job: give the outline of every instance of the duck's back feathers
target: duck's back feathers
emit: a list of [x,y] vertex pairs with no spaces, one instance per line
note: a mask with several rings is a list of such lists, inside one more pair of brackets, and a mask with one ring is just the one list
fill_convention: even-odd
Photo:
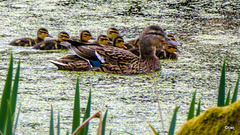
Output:
[[18,46],[34,46],[36,43],[34,39],[28,38],[22,38],[20,39],[16,39],[9,43],[9,45]]
[[55,40],[47,40],[47,41],[36,44],[33,48],[35,49],[46,50],[63,49],[69,49],[66,47],[61,45],[60,42],[61,41]]
[[90,64],[86,61],[80,58],[76,55],[70,55],[66,56],[60,59],[56,60],[47,60],[52,63],[56,66],[57,66],[59,70],[63,70],[78,71],[87,71],[91,70],[91,68]]

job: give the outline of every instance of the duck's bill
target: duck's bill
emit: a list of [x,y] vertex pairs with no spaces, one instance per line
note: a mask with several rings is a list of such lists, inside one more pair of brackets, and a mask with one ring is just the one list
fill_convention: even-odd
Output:
[[48,33],[48,37],[54,38],[53,37],[53,36],[49,34]]
[[123,35],[119,33],[118,35],[119,37],[123,37]]
[[97,39],[93,37],[90,39],[94,40]]
[[182,53],[181,52],[181,51],[177,48],[176,52]]
[[181,44],[179,42],[171,40],[172,39],[167,39],[166,42],[168,44],[176,46],[181,46]]

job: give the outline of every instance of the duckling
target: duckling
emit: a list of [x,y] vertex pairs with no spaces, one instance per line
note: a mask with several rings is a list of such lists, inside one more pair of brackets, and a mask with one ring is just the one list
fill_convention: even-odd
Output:
[[36,45],[36,44],[44,41],[45,37],[52,37],[48,32],[48,30],[44,28],[40,28],[39,30],[38,28],[37,34],[37,38],[35,39],[25,37],[27,38],[24,38],[16,39],[9,43],[9,45],[18,46],[32,46]]
[[121,36],[116,36],[113,40],[113,46],[116,47],[126,49],[128,48],[125,46],[126,41],[125,43],[124,40]]
[[96,38],[92,37],[92,33],[91,35],[90,31],[86,30],[82,30],[84,31],[81,31],[80,35],[80,39],[78,39],[74,37],[72,37],[72,40],[83,43],[90,43],[89,40],[94,39]]
[[[95,60],[96,57],[101,62],[100,67],[94,67],[94,66],[90,64],[92,63],[87,61],[89,65],[88,68],[83,68],[89,70],[93,70],[102,72],[120,74],[125,74],[129,75],[136,74],[142,74],[154,72],[160,68],[159,65],[160,63],[158,57],[155,55],[156,51],[156,47],[160,42],[164,42],[176,46],[180,44],[167,38],[164,33],[162,34],[150,33],[148,34],[140,37],[140,56],[137,56],[130,52],[130,51],[115,47],[111,46],[88,45],[88,49],[92,46],[91,54],[89,56],[93,54],[94,51],[95,56],[87,60]],[[83,57],[82,53],[84,49],[82,49],[86,46],[78,42],[72,41],[68,41],[71,45],[71,49],[78,55],[73,57],[78,59],[77,60],[75,59],[71,61],[67,62],[62,62],[63,58],[59,60],[48,60],[52,63],[56,65],[59,69],[70,70],[81,70],[83,66],[84,67],[86,66],[86,62],[82,62],[88,58],[84,56]],[[158,29],[162,29],[159,27],[158,25]],[[82,58],[77,58],[77,57],[81,57]]]
[[58,39],[56,40],[49,40],[39,43],[32,47],[35,49],[46,50],[61,49],[67,49],[69,48],[61,45],[60,44],[61,42],[65,42],[66,41],[70,39],[68,38],[70,38],[68,33],[64,31],[60,32],[58,35]]
[[112,44],[112,43],[106,35],[99,35],[96,41],[93,42],[93,44],[107,45]]
[[119,34],[119,30],[115,28],[109,28],[107,31],[107,36],[109,37],[110,41],[114,41],[112,40],[117,36],[121,36],[123,35]]

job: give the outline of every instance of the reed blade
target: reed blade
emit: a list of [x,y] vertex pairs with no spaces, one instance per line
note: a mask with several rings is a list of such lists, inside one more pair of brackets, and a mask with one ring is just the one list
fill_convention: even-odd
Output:
[[176,123],[177,114],[178,110],[180,107],[181,106],[176,106],[174,110],[174,112],[171,122],[169,130],[168,135],[174,135]]
[[[88,100],[88,101],[85,114],[84,115],[83,122],[90,117],[91,107],[91,88],[90,90]],[[80,131],[80,135],[88,135],[89,123]]]
[[195,105],[196,93],[196,89],[195,92],[193,94],[192,100],[190,106],[187,120],[189,120],[193,118],[194,116]]
[[57,135],[60,135],[60,111],[58,111],[58,118],[57,131]]
[[220,106],[218,107],[223,106],[224,106],[225,96],[225,75],[226,67],[225,60],[224,60],[222,68],[220,81],[218,95],[218,102],[217,106]]
[[196,114],[196,116],[200,115],[201,109],[200,111],[201,107],[201,99],[199,99],[198,106]]
[[237,80],[236,84],[233,95],[231,103],[235,103],[233,102],[237,101],[238,90],[239,84],[240,74]]
[[15,76],[15,80],[14,81],[12,90],[10,98],[10,103],[13,117],[14,119],[14,114],[15,112],[17,99],[18,87],[19,83],[20,69],[20,61],[19,59],[17,70]]
[[102,123],[102,134],[100,135],[105,135],[106,125],[106,121],[107,117],[108,109],[107,109],[104,116]]
[[80,99],[79,84],[79,78],[77,78],[75,93],[74,108],[73,114],[72,133],[77,129],[80,124]]
[[159,134],[155,129],[150,123],[148,123],[149,127],[150,127],[154,134],[154,135],[158,135]]
[[53,114],[53,109],[51,104],[51,111],[50,122],[50,126],[49,135],[54,135],[54,127]]
[[7,119],[6,117],[7,123],[6,128],[5,135],[12,135],[12,131],[13,127],[12,129],[13,125],[13,116],[12,111],[10,106],[10,102],[8,99],[7,105],[8,103],[7,112]]
[[10,101],[11,89],[12,83],[13,67],[13,57],[11,52],[11,56],[8,70],[7,77],[5,83],[4,89],[2,93],[2,96],[0,110],[0,132],[5,133],[5,130],[4,132],[7,122],[7,117],[8,105],[8,101]]
[[18,120],[20,115],[21,103],[19,106],[18,112],[15,123],[14,130],[14,135],[17,128]]
[[226,106],[230,104],[230,97],[231,87],[228,92],[226,100],[224,106]]

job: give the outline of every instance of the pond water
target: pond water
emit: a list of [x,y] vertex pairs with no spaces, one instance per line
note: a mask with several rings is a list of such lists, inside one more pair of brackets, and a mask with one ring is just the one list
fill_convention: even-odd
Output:
[[[60,71],[52,64],[46,61],[48,59],[57,59],[72,53],[69,51],[42,51],[31,49],[31,47],[18,47],[6,45],[12,40],[21,37],[34,37],[37,29],[41,27],[47,28],[51,34],[56,38],[59,32],[63,30],[68,32],[72,36],[78,36],[80,30],[90,30],[95,38],[101,34],[106,34],[106,30],[111,27],[117,27],[127,40],[137,37],[144,27],[151,25],[159,25],[168,33],[173,34],[179,42],[183,43],[183,46],[179,48],[181,52],[177,61],[161,60],[162,70],[154,73],[156,82],[156,86],[160,97],[160,103],[162,108],[165,131],[168,131],[173,111],[176,105],[181,106],[178,112],[176,130],[186,121],[188,111],[193,92],[197,89],[197,101],[201,98],[202,104],[204,110],[217,104],[217,96],[221,67],[223,63],[223,59],[226,58],[227,67],[226,80],[226,88],[234,87],[240,70],[240,9],[240,3],[236,1],[224,2],[206,0],[199,2],[188,2],[178,1],[177,3],[172,1],[165,2],[161,1],[134,1],[124,0],[120,1],[116,0],[112,1],[84,1],[68,4],[68,1],[47,0],[37,1],[29,0],[27,1],[21,0],[7,2],[6,1],[0,2],[1,21],[0,28],[0,58],[1,62],[0,67],[0,84],[3,88],[8,66],[11,51],[14,57],[14,67],[16,68],[19,57],[21,61],[21,76],[20,81],[17,107],[21,104],[21,110],[18,127],[17,134],[48,134],[49,130],[50,110],[51,104],[54,110],[55,126],[57,119],[57,112],[60,111],[61,119],[61,134],[65,134],[67,129],[71,130],[71,124],[76,80],[78,76],[80,80],[80,86],[81,108],[85,108],[90,88],[92,91],[92,107],[91,114],[95,113],[99,110],[106,111],[106,105],[109,109],[107,121],[107,135],[112,128],[113,134],[125,134],[118,131],[127,131],[134,134],[147,134],[152,131],[147,124],[149,121],[158,131],[163,132],[159,113],[157,107],[157,101],[152,78],[153,74],[129,76],[89,72],[80,72]],[[90,122],[90,134],[96,134],[98,121],[97,119]],[[134,8],[138,6],[142,8],[140,12],[127,12],[131,6]]]

